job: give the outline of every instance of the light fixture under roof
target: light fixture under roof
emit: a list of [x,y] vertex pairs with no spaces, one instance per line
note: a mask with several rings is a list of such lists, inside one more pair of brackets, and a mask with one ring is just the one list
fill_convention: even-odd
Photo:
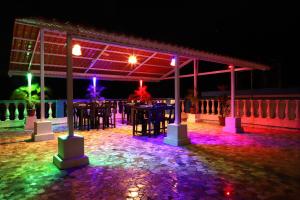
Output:
[[176,64],[176,59],[174,58],[172,58],[170,65],[173,66],[177,65]]
[[73,55],[78,56],[82,55],[81,48],[82,47],[78,44],[75,44],[72,49],[72,53]]
[[130,55],[128,59],[128,63],[131,64],[136,64],[137,63],[137,59],[135,55]]

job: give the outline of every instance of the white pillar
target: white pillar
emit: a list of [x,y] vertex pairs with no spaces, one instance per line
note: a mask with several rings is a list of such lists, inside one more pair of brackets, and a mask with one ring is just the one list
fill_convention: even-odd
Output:
[[40,57],[40,78],[41,92],[40,90],[41,97],[40,101],[41,109],[41,117],[40,121],[35,121],[34,124],[34,132],[32,135],[32,140],[35,141],[41,141],[50,140],[54,139],[54,135],[52,131],[52,124],[50,121],[46,121],[45,118],[45,105],[44,86],[44,31],[42,28],[40,31]]
[[239,133],[243,132],[243,130],[241,126],[241,118],[237,117],[235,117],[235,72],[235,68],[234,66],[230,66],[231,72],[231,109],[231,117],[226,117],[225,120],[225,126],[223,129],[224,132],[235,133]]
[[174,124],[168,124],[167,133],[167,137],[164,138],[164,143],[171,145],[178,146],[190,144],[190,141],[187,135],[187,125],[185,124],[181,124],[180,102],[180,89],[179,70],[179,61],[177,56],[175,56],[175,119]]
[[41,98],[41,103],[40,101],[41,109],[41,121],[44,121],[45,119],[45,102],[44,85],[44,31],[42,28],[40,31],[40,82],[41,88],[40,86],[41,92],[40,90]]
[[231,66],[230,70],[231,68],[231,117],[234,118],[235,116],[235,106],[234,102],[235,98],[235,77],[234,66]]
[[53,163],[60,169],[66,169],[70,168],[77,167],[89,164],[89,159],[84,153],[84,138],[78,135],[74,135],[73,122],[73,85],[72,62],[72,36],[69,34],[67,34],[67,92],[67,108],[68,130],[68,136],[62,136],[58,137],[58,154],[53,156]]
[[[198,60],[196,59],[194,59],[194,97],[197,98],[198,96],[197,80],[198,74]],[[196,114],[199,113],[199,101],[197,100],[195,107],[195,112]]]
[[67,36],[67,115],[68,129],[68,133],[69,137],[70,137],[74,136],[73,119],[73,82],[72,63],[72,37],[69,33]]
[[180,86],[179,71],[179,67],[178,58],[176,55],[175,60],[175,122],[173,123],[178,124],[182,123],[181,122],[180,107]]
[[198,62],[195,58],[194,61],[194,97],[197,97],[197,84],[198,70]]

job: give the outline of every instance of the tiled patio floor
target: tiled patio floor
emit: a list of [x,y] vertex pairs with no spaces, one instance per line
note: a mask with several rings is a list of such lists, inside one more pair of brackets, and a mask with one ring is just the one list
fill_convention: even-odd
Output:
[[[50,141],[33,143],[29,141],[30,135],[25,133],[0,133],[0,199],[112,199],[210,199],[214,200],[223,199],[300,199],[300,133],[262,129],[246,128],[246,134],[230,134],[222,133],[220,126],[208,124],[189,124],[189,135],[193,143],[185,147],[175,147],[163,144],[163,138],[132,137],[130,126],[119,126],[113,129],[86,131],[77,133],[85,137],[85,150],[90,160],[90,165],[79,169],[59,171],[52,163],[52,157],[57,153],[57,139]],[[66,132],[57,132],[56,137]]]

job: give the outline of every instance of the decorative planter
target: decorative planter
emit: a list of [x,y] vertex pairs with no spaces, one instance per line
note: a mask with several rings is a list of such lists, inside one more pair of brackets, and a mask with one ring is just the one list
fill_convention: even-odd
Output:
[[33,109],[27,109],[27,112],[28,116],[34,116],[35,115],[35,111],[37,110]]
[[225,126],[225,117],[220,116],[218,117],[219,119],[219,123],[221,126]]

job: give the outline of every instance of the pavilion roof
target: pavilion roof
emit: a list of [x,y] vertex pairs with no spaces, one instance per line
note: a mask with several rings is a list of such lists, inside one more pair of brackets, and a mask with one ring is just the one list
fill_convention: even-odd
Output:
[[[164,79],[174,71],[174,67],[170,65],[171,60],[174,55],[178,55],[180,68],[182,67],[195,59],[205,61],[231,65],[242,68],[266,70],[270,67],[266,65],[240,59],[187,48],[129,36],[115,33],[110,33],[89,28],[58,22],[54,20],[48,20],[36,18],[24,18],[20,19],[16,19],[14,25],[9,71],[9,75],[21,75],[29,71],[39,76],[40,60],[40,30],[44,29],[45,63],[45,76],[50,77],[66,77],[66,34],[69,33],[73,35],[73,44],[80,44],[82,51],[82,56],[73,56],[73,78],[87,78],[97,76],[102,79],[111,80],[138,80],[142,79],[146,81],[159,81]],[[137,57],[137,64],[133,65],[128,64],[128,57],[133,54]]]

